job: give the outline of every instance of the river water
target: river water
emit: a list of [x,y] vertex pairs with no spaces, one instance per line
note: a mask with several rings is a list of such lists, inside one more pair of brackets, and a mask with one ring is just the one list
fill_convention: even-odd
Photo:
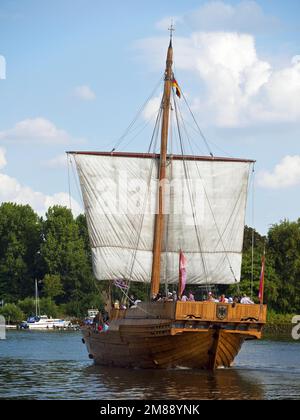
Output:
[[300,399],[300,341],[278,341],[273,339],[245,342],[233,368],[218,370],[214,373],[204,371],[186,370],[137,370],[97,367],[88,359],[85,346],[81,342],[80,332],[53,332],[9,331],[6,340],[0,340],[0,399],[95,399],[99,400],[112,399],[161,399],[165,400],[176,399],[196,400],[203,399]]

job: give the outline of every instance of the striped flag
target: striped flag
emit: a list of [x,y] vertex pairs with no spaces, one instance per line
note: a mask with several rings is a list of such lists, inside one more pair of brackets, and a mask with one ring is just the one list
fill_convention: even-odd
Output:
[[179,262],[179,290],[178,297],[181,298],[186,286],[186,281],[187,277],[186,272],[186,258],[181,250],[180,249]]
[[114,279],[114,285],[119,288],[123,290],[127,290],[129,287],[124,281],[120,279],[116,279],[115,281]]
[[265,250],[264,253],[262,257],[262,262],[260,278],[259,290],[259,294],[258,297],[261,305],[262,303],[263,305],[264,289],[264,283],[265,265]]
[[181,97],[181,91],[179,87],[178,83],[174,77],[172,81],[172,85],[176,90],[176,94],[180,99]]

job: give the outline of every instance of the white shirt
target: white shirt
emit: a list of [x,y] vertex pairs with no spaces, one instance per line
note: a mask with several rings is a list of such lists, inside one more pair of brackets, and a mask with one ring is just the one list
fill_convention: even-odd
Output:
[[241,304],[254,304],[253,300],[252,302],[251,299],[248,297],[243,297],[241,300]]

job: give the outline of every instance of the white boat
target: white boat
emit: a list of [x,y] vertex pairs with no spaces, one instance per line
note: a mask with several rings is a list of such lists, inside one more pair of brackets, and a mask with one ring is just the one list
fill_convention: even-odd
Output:
[[41,330],[45,330],[57,328],[66,328],[70,326],[71,325],[70,321],[68,321],[61,319],[56,319],[50,318],[49,319],[47,315],[43,315],[41,316],[37,316],[29,318],[26,322],[28,329],[37,330],[37,329]]
[[40,315],[39,298],[37,280],[35,282],[35,291],[36,311],[36,315],[28,318],[27,321],[23,321],[20,325],[21,329],[40,330],[45,330],[54,329],[67,328],[71,326],[71,322],[61,319],[56,319],[50,318],[46,315]]
[[27,319],[26,323],[28,327],[28,329],[53,329],[55,320],[51,318],[47,318],[49,317],[46,315],[41,315],[43,316],[38,316],[32,317]]

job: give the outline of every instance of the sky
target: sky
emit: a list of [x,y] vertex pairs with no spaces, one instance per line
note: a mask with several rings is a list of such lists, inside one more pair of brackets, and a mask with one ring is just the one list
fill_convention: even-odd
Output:
[[[83,209],[73,166],[67,164],[65,150],[110,150],[124,132],[142,105],[162,78],[171,19],[174,23],[174,73],[214,154],[256,159],[254,187],[250,189],[247,222],[264,235],[272,224],[287,218],[295,221],[300,215],[300,0],[215,1],[211,0],[118,1],[84,0],[0,0],[0,202],[11,201],[30,205],[42,216],[50,205],[59,204],[70,206],[76,215]],[[159,100],[159,89],[138,118],[142,134],[130,137],[120,145],[120,150],[147,151]],[[200,137],[195,139],[198,154],[207,153]]]

